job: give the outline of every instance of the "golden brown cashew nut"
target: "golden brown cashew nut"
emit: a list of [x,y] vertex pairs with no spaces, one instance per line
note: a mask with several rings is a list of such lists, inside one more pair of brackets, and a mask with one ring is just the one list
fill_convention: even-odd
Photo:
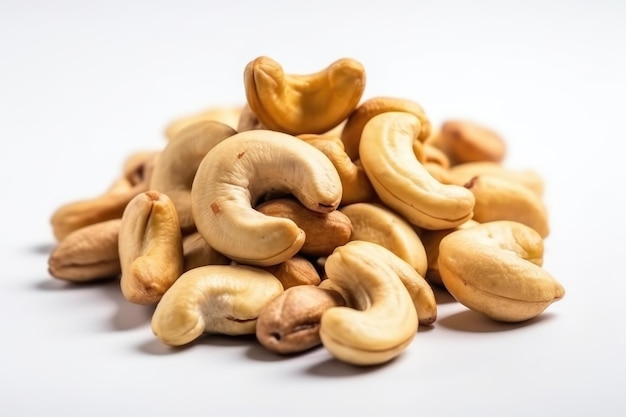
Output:
[[278,278],[285,290],[295,286],[310,285],[316,286],[320,284],[321,280],[320,274],[311,261],[304,257],[299,255],[296,255],[291,258],[284,261],[279,264],[266,267],[263,268]]
[[498,321],[517,322],[530,319],[540,314],[552,303],[564,297],[565,291],[562,285],[542,267],[544,246],[541,236],[531,228],[520,223],[511,221],[495,221],[452,232],[440,241],[439,268],[444,285],[456,300],[467,307]]
[[323,345],[337,358],[348,363],[359,365],[372,365],[384,363],[399,355],[411,342],[415,336],[418,328],[418,315],[408,291],[391,265],[385,260],[380,259],[370,248],[380,246],[369,242],[353,241],[336,249],[326,260],[325,267],[328,278],[320,284],[320,288],[329,288],[337,290],[347,302],[347,307],[331,307],[323,313],[319,332]]
[[120,282],[122,293],[128,301],[139,304],[152,304],[157,303],[165,292],[182,273],[183,269],[183,252],[181,231],[176,212],[173,204],[167,195],[154,191],[150,191],[139,194],[130,201],[123,214],[119,234],[119,251],[122,275]]
[[196,229],[191,209],[191,188],[197,169],[205,155],[217,144],[227,138],[237,133],[233,128],[223,123],[211,120],[201,120],[184,126],[167,144],[158,157],[152,175],[149,188],[165,194],[171,199],[176,209],[182,231],[190,231]]
[[270,273],[259,268],[241,265],[210,265],[193,269],[184,273],[170,288],[158,303],[152,318],[151,326],[154,334],[167,345],[178,346],[192,342],[204,333],[215,333],[233,335],[255,334],[258,314],[265,305],[284,291],[279,281]]
[[386,112],[375,116],[366,124],[361,136],[360,149],[360,158],[366,173],[381,200],[388,206],[404,216],[409,223],[425,229],[441,229],[455,227],[471,218],[473,214],[474,196],[470,191],[461,186],[442,184],[429,174],[413,153],[413,142],[420,130],[420,121],[415,115],[405,112]]
[[296,135],[306,133],[320,134],[330,130],[342,122],[356,107],[363,93],[365,85],[365,72],[363,66],[354,59],[344,58],[337,60],[321,71],[313,74],[285,74],[281,65],[269,57],[261,56],[248,63],[244,72],[245,90],[248,104],[253,112],[266,128]]
[[291,135],[267,130],[252,130],[235,134],[214,147],[201,162],[192,186],[192,211],[198,230],[209,244],[219,252],[239,263],[263,266],[277,264],[291,257],[301,249],[305,239],[304,232],[290,219],[267,216],[253,209],[259,198],[269,192],[291,192],[304,206],[313,211],[325,213],[335,210],[339,205],[342,193],[341,182],[336,170],[328,158],[314,147]]
[[345,150],[349,157],[353,160],[359,159],[359,145],[361,138],[362,131],[367,123],[372,117],[385,112],[407,112],[416,116],[420,122],[420,128],[415,138],[422,142],[428,138],[431,132],[431,124],[421,105],[412,100],[396,97],[377,96],[369,99],[363,102],[350,114],[342,131],[341,138],[345,146]]
[[51,276],[60,279],[75,282],[87,282],[104,278],[117,277],[121,272],[118,248],[118,241],[121,219],[113,219],[80,228],[69,234],[60,242],[55,247],[48,258],[49,272]]

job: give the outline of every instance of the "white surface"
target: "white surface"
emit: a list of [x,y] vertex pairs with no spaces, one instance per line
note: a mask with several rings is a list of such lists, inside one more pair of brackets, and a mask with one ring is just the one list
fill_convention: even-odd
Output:
[[[288,5],[277,2],[147,1],[3,1],[0,5],[0,135],[4,148],[0,155],[0,169],[3,180],[1,249],[3,269],[0,290],[2,342],[0,346],[0,414],[4,416],[58,415],[73,416],[148,415],[272,415],[277,416],[370,415],[479,416],[624,415],[626,285],[622,270],[624,255],[624,98],[626,94],[626,3],[618,1],[434,2],[361,2],[319,1]],[[467,117],[494,127],[508,139],[510,167],[536,168],[546,179],[552,231],[546,242],[545,266],[567,289],[566,297],[529,324],[507,326],[494,324],[452,302],[440,304],[439,320],[432,330],[422,331],[398,361],[372,369],[356,369],[333,360],[323,348],[295,358],[276,358],[248,339],[206,337],[186,349],[168,350],[149,332],[150,309],[125,303],[116,284],[69,286],[47,275],[47,256],[53,241],[48,221],[53,210],[63,203],[98,194],[117,176],[122,160],[134,150],[164,146],[163,127],[173,118],[214,105],[244,102],[242,74],[245,63],[260,55],[270,55],[292,73],[314,72],[339,57],[352,56],[364,64],[368,76],[365,97],[381,94],[403,96],[421,102],[435,125],[449,117]]]

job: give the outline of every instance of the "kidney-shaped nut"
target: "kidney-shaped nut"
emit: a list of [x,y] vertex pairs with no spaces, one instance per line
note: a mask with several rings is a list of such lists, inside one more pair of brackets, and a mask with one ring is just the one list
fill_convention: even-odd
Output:
[[462,186],[442,184],[429,174],[413,153],[413,142],[420,129],[419,119],[413,114],[405,112],[385,112],[373,117],[364,127],[360,144],[360,154],[361,162],[380,199],[388,206],[402,215],[410,224],[427,229],[441,229],[455,227],[471,218],[473,214],[474,196],[471,192]]
[[384,363],[398,356],[413,341],[418,328],[418,317],[409,292],[392,267],[373,252],[370,245],[379,246],[370,242],[352,241],[335,250],[325,261],[325,270],[328,278],[320,284],[321,288],[336,289],[346,299],[347,307],[331,307],[323,313],[319,332],[322,343],[335,357],[345,362],[357,365],[372,365]]
[[428,261],[424,247],[415,228],[402,217],[384,205],[373,203],[354,203],[342,207],[338,210],[348,217],[352,225],[352,234],[349,240],[361,240],[376,243],[389,250],[412,266],[422,277],[426,272]]
[[468,308],[483,314],[495,320],[509,322],[518,322],[534,318],[540,314],[552,303],[564,297],[565,291],[563,286],[541,266],[543,262],[543,239],[534,229],[517,222],[504,220],[485,223],[465,229],[452,232],[441,240],[439,251],[439,269],[443,283],[453,297]]
[[442,174],[442,181],[450,184],[454,184],[463,186],[473,178],[477,176],[486,175],[494,176],[511,181],[524,186],[528,188],[532,191],[539,197],[543,196],[545,186],[543,178],[535,171],[528,169],[517,169],[509,168],[499,163],[486,161],[484,162],[470,162],[457,165],[451,167]]
[[200,120],[186,126],[178,132],[176,136],[169,141],[158,157],[153,171],[150,183],[150,189],[166,194],[172,201],[176,209],[181,227],[183,231],[195,230],[195,225],[191,209],[191,187],[198,167],[205,155],[218,143],[237,133],[233,128],[225,124],[211,120]]
[[163,296],[157,305],[152,318],[151,325],[153,333],[166,345],[178,346],[190,343],[205,333],[213,333],[231,335],[255,334],[257,319],[262,308],[284,291],[280,282],[270,273],[259,268],[242,265],[211,265],[195,268],[182,274]]
[[365,72],[363,66],[355,59],[345,58],[337,60],[321,71],[311,74],[285,74],[281,65],[269,57],[261,56],[248,63],[244,71],[244,85],[248,104],[253,112],[267,129],[275,130],[295,135],[306,133],[320,134],[330,130],[342,122],[358,105],[365,87]]
[[277,277],[285,289],[288,289],[295,286],[308,285],[319,285],[321,281],[320,275],[314,264],[308,259],[303,256],[296,255],[291,258],[284,261],[276,265],[262,267]]
[[397,97],[377,96],[368,99],[364,101],[350,114],[342,131],[341,138],[345,146],[345,150],[349,157],[354,160],[359,159],[359,147],[362,131],[371,118],[379,114],[386,112],[407,112],[416,116],[420,121],[420,129],[416,136],[417,139],[422,142],[428,138],[431,132],[431,124],[421,105],[415,101],[404,98]]
[[482,175],[473,178],[465,185],[475,196],[474,214],[473,219],[481,223],[497,220],[510,220],[522,223],[536,230],[543,239],[549,235],[549,225],[547,209],[540,198],[528,188],[512,181],[489,175]]
[[315,256],[328,256],[336,247],[347,243],[350,239],[352,228],[350,220],[347,216],[337,210],[325,213],[316,212],[307,208],[297,200],[289,198],[277,198],[266,201],[254,208],[261,213],[270,216],[291,219],[305,234],[305,240],[299,252],[306,255]]
[[154,191],[147,191],[136,196],[129,202],[122,216],[119,234],[119,252],[122,275],[120,281],[122,293],[128,301],[139,304],[155,304],[183,272],[183,254],[182,237],[176,211],[173,204],[167,195]]
[[506,152],[506,144],[503,138],[493,130],[482,125],[468,120],[447,120],[442,125],[439,130],[437,135],[432,137],[430,143],[443,151],[449,158],[453,165],[469,162],[489,161],[494,162],[500,162],[505,158]]
[[208,245],[208,244],[198,232],[195,232],[190,234],[183,236],[182,241],[184,262],[183,267],[183,271],[187,271],[200,266],[213,265],[226,265],[231,263],[231,260]]
[[300,352],[310,349],[320,344],[319,328],[322,315],[328,308],[345,305],[345,301],[339,293],[330,289],[326,289],[313,285],[301,285],[287,289],[283,293],[272,300],[261,310],[258,317],[256,329],[256,336],[259,342],[270,351],[282,354],[288,354]]
[[121,272],[118,248],[118,241],[121,219],[113,219],[83,227],[67,235],[52,251],[48,259],[49,272],[51,276],[60,279],[75,282],[86,282],[99,279],[117,277]]
[[305,240],[305,233],[295,222],[289,219],[264,215],[253,208],[261,196],[274,192],[285,192],[293,194],[305,207],[316,212],[327,213],[336,209],[340,203],[342,192],[341,182],[336,170],[328,158],[318,149],[291,135],[267,130],[251,130],[234,135],[215,146],[205,157],[198,168],[192,187],[192,211],[197,228],[209,245],[238,263],[262,266],[277,264],[291,257],[300,250]]

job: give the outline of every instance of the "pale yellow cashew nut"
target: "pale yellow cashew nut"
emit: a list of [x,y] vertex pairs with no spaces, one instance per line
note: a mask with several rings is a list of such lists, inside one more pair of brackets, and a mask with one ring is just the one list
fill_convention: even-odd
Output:
[[259,313],[265,305],[284,291],[280,282],[270,273],[259,268],[241,265],[209,265],[195,268],[184,273],[180,277],[163,296],[155,309],[151,323],[152,332],[164,343],[173,346],[180,346],[191,342],[205,333],[212,333],[234,335],[254,334]]
[[269,57],[261,56],[248,63],[244,71],[244,81],[247,100],[249,107],[266,128],[296,135],[306,133],[320,134],[329,131],[341,123],[358,105],[365,87],[365,72],[363,67],[358,61],[348,58],[339,59],[317,73],[309,74],[285,74],[281,65]]
[[441,229],[455,227],[471,218],[475,201],[473,194],[462,186],[443,184],[436,180],[417,159],[413,151],[413,142],[420,129],[419,119],[415,115],[404,112],[386,112],[373,117],[364,127],[360,144],[360,157],[362,165],[379,197],[385,204],[405,217],[408,222],[416,226],[427,229]]
[[320,284],[321,288],[335,289],[343,296],[347,303],[347,307],[331,307],[322,314],[319,334],[323,345],[338,359],[356,365],[373,365],[387,362],[396,357],[408,346],[415,337],[418,327],[418,316],[409,292],[392,266],[368,249],[369,245],[377,245],[369,242],[352,241],[338,248],[326,259],[325,267],[328,278]]
[[542,238],[534,229],[517,222],[503,220],[485,223],[450,233],[441,240],[439,248],[439,270],[443,283],[454,298],[470,309],[483,314],[495,320],[509,322],[518,322],[530,319],[539,315],[552,303],[564,297],[565,289],[557,280],[542,267],[544,246]]
[[305,239],[304,232],[292,220],[264,215],[253,208],[262,195],[273,192],[290,192],[308,209],[323,213],[331,212],[338,207],[342,194],[341,181],[335,168],[327,157],[316,148],[291,135],[267,130],[252,130],[238,133],[215,146],[205,157],[198,168],[192,187],[192,211],[197,228],[209,245],[232,260],[244,264],[267,266],[277,264],[291,257],[301,249]]
[[153,170],[149,188],[165,194],[171,199],[176,209],[182,231],[189,231],[196,230],[191,208],[191,188],[197,169],[205,155],[217,144],[227,138],[237,133],[233,128],[223,123],[211,120],[201,120],[189,124],[180,130],[167,144],[158,157]]

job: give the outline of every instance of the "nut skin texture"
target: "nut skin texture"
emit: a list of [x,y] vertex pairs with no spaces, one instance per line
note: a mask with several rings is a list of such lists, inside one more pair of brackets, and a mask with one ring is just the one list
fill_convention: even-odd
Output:
[[294,195],[309,210],[326,214],[336,209],[340,203],[342,192],[341,182],[336,170],[328,158],[318,149],[291,135],[267,130],[252,130],[238,133],[216,145],[205,157],[199,167],[192,186],[192,211],[197,229],[211,247],[238,263],[261,266],[275,265],[295,255],[305,242],[305,233],[290,219],[264,215],[253,208],[262,196],[282,192]]
[[110,220],[86,226],[69,234],[55,246],[48,259],[49,272],[51,276],[63,280],[74,282],[88,282],[105,278],[117,277],[121,273],[121,269],[118,248],[118,241],[121,219]]
[[209,265],[188,270],[171,286],[158,303],[152,317],[151,326],[153,333],[164,343],[171,346],[180,346],[190,343],[205,333],[213,333],[231,335],[255,334],[258,315],[264,306],[284,291],[280,282],[270,273],[259,268],[242,265]]
[[247,102],[250,108],[264,126],[268,129],[295,135],[310,133],[317,134],[326,132],[338,125],[356,108],[362,96],[365,86],[365,72],[363,66],[355,59],[345,58],[337,60],[319,72],[308,74],[286,74],[280,64],[267,56],[259,56],[246,65],[244,72],[244,83]]
[[321,278],[318,271],[313,264],[313,263],[303,256],[296,255],[291,258],[279,264],[263,268],[271,273],[279,279],[285,290],[295,286],[308,285],[319,285],[321,282]]
[[257,206],[256,210],[265,215],[290,219],[305,233],[305,240],[299,252],[306,255],[315,256],[327,256],[337,247],[349,242],[352,231],[352,226],[349,218],[337,210],[326,213],[321,213],[310,210],[295,199],[285,198],[277,198],[265,202]]
[[326,310],[332,307],[345,305],[345,301],[339,293],[330,289],[326,289],[313,285],[301,285],[287,289],[283,293],[272,300],[261,310],[258,317],[256,329],[257,340],[270,351],[281,354],[290,354],[302,352],[313,348],[321,344],[321,340],[319,336],[319,328],[322,315]]
[[506,144],[503,138],[496,132],[480,124],[466,120],[447,120],[442,124],[437,135],[429,142],[443,151],[449,158],[452,165],[460,164],[470,162],[477,162],[486,161],[499,163],[503,161],[506,155]]
[[535,230],[518,222],[502,220],[485,223],[469,228],[452,232],[440,241],[439,268],[444,285],[453,297],[467,307],[497,321],[510,322],[519,322],[531,319],[539,315],[552,303],[564,297],[565,293],[564,287],[542,267],[543,259],[543,240]]
[[473,214],[474,196],[470,191],[460,186],[439,183],[417,159],[413,151],[413,142],[420,129],[419,119],[415,115],[404,112],[387,112],[374,116],[365,126],[361,137],[360,151],[361,162],[378,195],[385,205],[398,212],[411,224],[421,228],[435,230],[455,227],[471,218]]
[[122,273],[120,283],[123,296],[130,302],[138,304],[156,304],[162,296],[183,272],[183,252],[182,237],[176,211],[172,202],[167,195],[154,191],[148,191],[138,195],[131,200],[127,206],[122,217],[118,239],[120,261]]
[[382,96],[376,96],[368,99],[362,102],[349,116],[341,133],[341,139],[345,146],[345,150],[348,156],[353,160],[359,159],[359,149],[362,132],[365,126],[370,119],[379,114],[386,112],[407,112],[416,116],[420,122],[420,130],[417,134],[416,138],[421,142],[425,141],[430,136],[431,130],[431,124],[423,108],[419,103],[405,98]]
[[166,145],[158,157],[151,177],[150,188],[165,194],[172,200],[177,212],[181,228],[184,232],[196,230],[191,208],[191,188],[197,169],[205,155],[217,144],[236,133],[234,129],[226,124],[211,120],[202,119],[187,125],[178,131],[176,135]]
[[376,243],[389,250],[412,266],[422,277],[426,272],[428,262],[425,249],[415,228],[402,217],[390,209],[381,204],[369,203],[356,203],[341,207],[339,210],[350,219],[353,231],[350,240],[361,240]]
[[473,178],[465,185],[474,195],[476,200],[473,219],[481,223],[499,220],[510,220],[522,223],[536,230],[543,239],[549,235],[549,224],[547,210],[540,198],[529,189],[512,181],[489,175],[482,175]]
[[[392,267],[373,253],[369,248],[381,246],[370,242],[352,241],[335,250],[325,261],[326,278],[319,287],[333,289],[339,292],[346,301],[347,307],[331,307],[323,313],[319,332],[322,343],[337,359],[351,364],[363,366],[381,364],[387,362],[396,357],[409,345],[415,336],[419,325],[415,307],[408,291]],[[397,262],[405,262],[396,257]]]

